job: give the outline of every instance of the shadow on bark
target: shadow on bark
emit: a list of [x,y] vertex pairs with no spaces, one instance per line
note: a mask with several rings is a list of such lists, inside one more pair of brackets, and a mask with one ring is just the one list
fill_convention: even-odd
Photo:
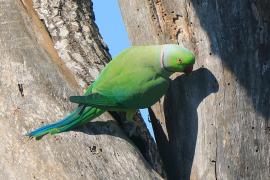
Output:
[[227,86],[233,86],[234,82],[239,82],[245,89],[252,102],[254,108],[258,113],[262,114],[265,119],[269,120],[270,92],[270,40],[269,32],[270,28],[270,15],[269,11],[270,5],[270,1],[268,0],[255,1],[251,2],[246,0],[226,1],[208,1],[205,4],[195,0],[191,0],[201,25],[206,32],[211,43],[211,53],[220,57],[224,64],[234,75],[235,79],[228,80],[226,83]]
[[167,173],[168,179],[181,179],[186,180],[190,179],[191,170],[194,156],[198,129],[198,120],[197,109],[200,103],[209,95],[218,91],[219,87],[217,80],[211,72],[208,69],[202,68],[195,71],[190,75],[183,75],[175,79],[171,84],[169,93],[165,96],[164,106],[166,121],[166,125],[168,132],[168,140],[153,112],[149,107],[149,111],[158,147]]
[[[113,120],[101,121],[92,121],[88,123],[83,126],[73,129],[73,131],[82,132],[89,135],[108,135],[120,138],[131,144],[136,146],[139,150],[142,155],[152,168],[162,176],[163,177],[165,177],[165,173],[163,169],[159,154],[158,154],[156,145],[153,144],[154,142],[150,135],[146,134],[141,127],[142,125],[142,121],[138,120],[141,118],[139,116],[135,116],[135,121],[137,122],[138,126],[136,130],[132,136],[128,136],[129,132],[129,127],[126,127],[124,121],[126,121],[121,118],[124,118],[123,114],[109,111],[111,112],[109,113],[115,118],[119,120],[117,122]],[[151,168],[147,167],[150,171]]]

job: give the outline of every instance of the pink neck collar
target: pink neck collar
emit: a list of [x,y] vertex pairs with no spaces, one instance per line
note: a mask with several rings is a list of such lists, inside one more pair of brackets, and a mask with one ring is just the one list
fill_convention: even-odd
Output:
[[164,62],[164,47],[162,47],[160,55],[160,65],[161,69],[163,69],[168,72],[173,73],[175,72],[171,71],[165,67]]

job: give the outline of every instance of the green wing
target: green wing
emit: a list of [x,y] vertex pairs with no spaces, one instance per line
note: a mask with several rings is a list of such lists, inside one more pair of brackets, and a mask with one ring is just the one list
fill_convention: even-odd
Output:
[[72,96],[69,98],[71,102],[80,104],[88,106],[93,106],[99,108],[105,109],[118,107],[122,105],[119,104],[114,100],[110,98],[104,96],[97,93],[94,93],[86,96]]

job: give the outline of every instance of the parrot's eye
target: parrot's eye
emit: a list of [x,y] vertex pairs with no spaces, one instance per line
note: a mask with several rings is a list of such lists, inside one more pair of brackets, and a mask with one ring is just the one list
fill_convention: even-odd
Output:
[[177,61],[178,64],[182,64],[182,59],[180,58],[178,58]]

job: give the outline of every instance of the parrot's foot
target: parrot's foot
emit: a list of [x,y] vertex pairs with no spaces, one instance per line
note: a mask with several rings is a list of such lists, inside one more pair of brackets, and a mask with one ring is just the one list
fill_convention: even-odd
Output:
[[133,136],[136,132],[137,128],[137,123],[134,121],[126,121],[125,120],[124,125],[129,137]]
[[128,132],[129,137],[133,136],[135,134],[137,127],[137,123],[133,120],[133,116],[136,114],[137,110],[135,109],[131,109],[127,111],[126,112],[126,121],[124,122],[125,124],[125,126]]

